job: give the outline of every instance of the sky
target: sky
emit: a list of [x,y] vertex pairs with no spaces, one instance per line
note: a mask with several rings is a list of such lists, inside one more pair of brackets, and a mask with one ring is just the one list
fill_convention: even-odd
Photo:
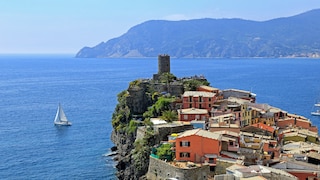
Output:
[[133,1],[125,0],[24,0],[0,0],[0,54],[29,53],[33,54],[37,53],[46,54],[76,54],[81,48],[86,46],[91,47],[101,43],[120,36],[125,33],[132,27],[149,20],[183,20],[205,18],[239,18],[258,21],[263,21],[281,17],[287,17],[299,14],[314,9],[320,9],[320,0],[137,0]]

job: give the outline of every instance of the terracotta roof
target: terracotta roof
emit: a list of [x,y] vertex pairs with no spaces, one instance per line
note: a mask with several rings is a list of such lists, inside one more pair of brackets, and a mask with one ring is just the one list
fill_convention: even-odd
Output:
[[260,128],[261,129],[268,131],[272,133],[276,130],[272,127],[262,123],[259,123],[255,124],[251,125],[251,126]]
[[188,130],[184,132],[180,135],[177,138],[177,139],[182,137],[193,136],[194,136],[194,135],[203,137],[217,140],[221,140],[221,135],[219,134],[213,133],[205,130],[199,129],[195,129],[191,130]]

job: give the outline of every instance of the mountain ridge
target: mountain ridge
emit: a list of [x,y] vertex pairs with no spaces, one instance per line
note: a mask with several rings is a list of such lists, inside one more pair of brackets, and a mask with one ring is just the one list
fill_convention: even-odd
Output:
[[320,9],[316,9],[290,17],[278,18],[265,21],[255,21],[236,18],[228,19],[214,19],[208,18],[176,21],[158,20],[149,20],[130,28],[127,32],[120,36],[101,43],[93,47],[83,47],[76,55],[76,57],[85,58],[99,58],[142,57],[154,57],[164,53],[177,58],[218,58],[241,57],[320,57],[320,20]]

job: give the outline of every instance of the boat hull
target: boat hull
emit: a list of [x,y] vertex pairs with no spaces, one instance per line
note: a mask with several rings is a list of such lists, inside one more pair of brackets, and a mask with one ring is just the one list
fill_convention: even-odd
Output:
[[70,126],[73,124],[69,122],[56,122],[53,124],[60,126]]
[[318,116],[320,116],[320,112],[312,112],[311,115]]

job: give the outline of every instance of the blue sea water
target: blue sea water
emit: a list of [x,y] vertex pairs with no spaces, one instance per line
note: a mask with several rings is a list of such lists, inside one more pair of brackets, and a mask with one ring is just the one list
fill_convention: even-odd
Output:
[[[113,145],[110,139],[112,114],[117,102],[117,94],[121,91],[127,89],[129,82],[141,78],[151,78],[153,74],[157,72],[157,58],[113,59],[88,59],[74,58],[70,55],[0,55],[0,179],[115,179],[115,164],[111,157],[105,156]],[[257,94],[257,103],[267,103],[278,108],[310,118],[315,125],[320,126],[320,118],[310,116],[313,105],[320,96],[320,59],[177,59],[171,58],[171,72],[178,77],[198,75],[203,75],[208,79],[212,86],[221,89],[235,88],[251,91]],[[74,124],[70,127],[57,127],[52,124],[58,104],[61,103],[68,118]]]

